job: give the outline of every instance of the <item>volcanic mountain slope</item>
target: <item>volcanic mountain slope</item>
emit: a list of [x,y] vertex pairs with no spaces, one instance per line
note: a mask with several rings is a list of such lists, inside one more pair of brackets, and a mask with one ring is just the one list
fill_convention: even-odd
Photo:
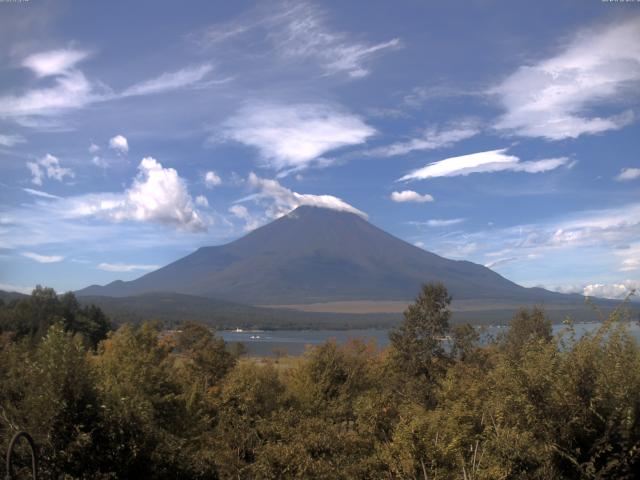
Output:
[[222,246],[204,247],[181,259],[132,281],[116,281],[104,286],[91,286],[79,291],[77,295],[129,296],[152,292],[173,292],[257,305],[298,304],[355,300],[412,300],[423,282],[442,281],[456,300],[466,300],[563,303],[580,301],[581,297],[564,295],[537,288],[525,288],[506,279],[488,268],[471,262],[449,260],[411,245],[383,231],[356,214],[322,208],[303,206],[231,243]]

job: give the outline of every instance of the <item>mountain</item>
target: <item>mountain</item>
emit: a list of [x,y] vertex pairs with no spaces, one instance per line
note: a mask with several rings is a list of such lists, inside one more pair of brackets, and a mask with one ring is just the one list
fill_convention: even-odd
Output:
[[523,288],[485,267],[468,261],[450,260],[416,247],[379,229],[357,214],[315,207],[303,206],[227,245],[200,248],[190,255],[132,281],[116,281],[104,286],[93,285],[77,292],[79,296],[105,296],[118,297],[133,296],[154,292],[171,292],[211,298],[251,305],[286,305],[358,300],[411,301],[423,282],[442,281],[456,300],[470,301],[574,303],[582,301],[579,295],[565,295],[538,288]]

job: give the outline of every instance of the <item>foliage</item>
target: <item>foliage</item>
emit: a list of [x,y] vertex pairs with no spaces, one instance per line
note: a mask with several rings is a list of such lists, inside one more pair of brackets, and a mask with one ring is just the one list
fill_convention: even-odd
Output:
[[301,479],[563,479],[636,478],[640,467],[640,347],[629,331],[623,307],[614,312],[595,332],[579,336],[570,322],[555,338],[543,309],[520,310],[505,335],[481,346],[477,330],[469,326],[449,326],[449,297],[443,285],[425,285],[415,303],[406,311],[404,323],[391,333],[391,344],[385,351],[357,340],[341,346],[331,341],[308,351],[304,356],[257,360],[241,358],[207,327],[189,322],[176,331],[164,332],[155,324],[121,327],[94,346],[85,318],[101,318],[76,305],[72,296],[59,297],[47,289],[38,289],[29,300],[11,300],[1,307],[3,332],[0,341],[0,447],[5,448],[12,433],[23,428],[32,433],[41,451],[41,478],[256,479],[286,478]]

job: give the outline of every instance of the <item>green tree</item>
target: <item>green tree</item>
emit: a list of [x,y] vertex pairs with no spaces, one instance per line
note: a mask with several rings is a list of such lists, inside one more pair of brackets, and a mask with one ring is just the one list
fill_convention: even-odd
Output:
[[449,357],[443,345],[443,341],[449,330],[450,308],[451,298],[442,283],[424,284],[421,291],[415,302],[405,310],[403,323],[398,327],[392,330],[389,335],[391,346],[390,358],[392,368],[402,376],[415,379],[419,382],[417,386],[421,397],[428,402],[432,400],[430,392],[438,379],[442,378],[447,368]]

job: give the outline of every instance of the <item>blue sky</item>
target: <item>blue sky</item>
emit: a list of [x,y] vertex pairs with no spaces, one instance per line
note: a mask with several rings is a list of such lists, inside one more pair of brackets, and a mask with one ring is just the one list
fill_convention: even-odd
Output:
[[443,256],[482,263],[520,284],[619,298],[640,284],[640,108],[640,3],[588,1],[352,2],[75,2],[31,1],[0,3],[0,289],[27,291],[39,282],[62,291],[136,277],[204,246],[226,243],[302,204],[313,204],[357,212],[398,237]]

